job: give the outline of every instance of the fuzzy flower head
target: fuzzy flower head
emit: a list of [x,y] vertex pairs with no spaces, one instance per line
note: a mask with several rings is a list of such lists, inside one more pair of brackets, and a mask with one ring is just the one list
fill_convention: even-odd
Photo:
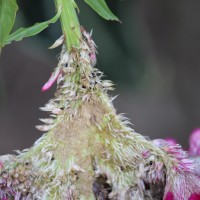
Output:
[[200,177],[196,175],[193,171],[193,161],[189,159],[188,160],[188,156],[186,152],[182,150],[181,146],[177,144],[170,144],[167,140],[157,139],[153,141],[157,146],[163,150],[171,157],[172,165],[168,168],[166,176],[166,184],[165,189],[164,200],[193,200],[200,199]]
[[177,171],[190,172],[193,170],[193,161],[189,159],[188,160],[188,156],[187,152],[185,152],[179,144],[175,144],[175,145],[169,143],[168,141],[160,139],[155,139],[157,140],[153,140],[154,144],[155,144],[163,150],[172,157],[173,161],[173,170]]
[[[43,92],[49,90],[56,81],[57,81],[58,85],[62,78],[62,77],[66,67],[67,67],[69,63],[73,63],[75,61],[71,58],[70,57],[70,52],[68,52],[64,43],[65,39],[64,36],[62,36],[57,40],[55,42],[49,49],[53,49],[62,45],[62,50],[59,58],[59,62],[57,67],[56,67],[54,71],[51,75],[49,79],[44,85],[42,88],[42,90]],[[89,34],[83,27],[81,27],[82,37],[82,42],[81,49],[82,47],[85,51],[86,50],[84,55],[84,52],[82,52],[82,57],[87,60],[87,56],[89,56],[88,60],[90,65],[93,67],[96,65],[96,55],[97,51],[96,50],[96,46],[92,38],[92,30]],[[84,60],[81,61],[84,62]]]
[[179,173],[171,175],[167,178],[165,190],[164,200],[199,200],[200,198],[200,186],[199,184],[200,178],[192,173],[188,172],[184,173]]
[[197,129],[196,129],[191,133],[189,141],[189,155],[192,156],[196,156],[200,155],[200,128],[199,128]]

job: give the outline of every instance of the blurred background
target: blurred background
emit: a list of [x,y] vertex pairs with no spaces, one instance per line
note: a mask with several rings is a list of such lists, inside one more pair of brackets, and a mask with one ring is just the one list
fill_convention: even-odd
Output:
[[[81,23],[89,31],[93,28],[93,37],[98,47],[98,68],[110,79],[114,81],[116,89],[113,95],[120,94],[114,103],[118,113],[124,113],[130,118],[135,130],[153,139],[173,137],[187,149],[189,133],[195,128],[200,127],[200,26],[199,22],[200,16],[200,0],[175,0],[171,1],[163,0],[111,0],[107,1],[111,9],[120,19],[123,23],[105,21],[96,14],[81,0],[76,0],[80,10],[79,14]],[[4,48],[0,60],[0,154],[9,153],[16,149],[28,148],[42,133],[35,129],[35,125],[40,124],[39,119],[45,115],[38,108],[44,105],[53,95],[56,87],[42,94],[41,87],[48,79],[57,62],[59,50],[48,50],[48,48],[61,34],[59,21],[39,35],[8,46]],[[14,29],[22,26],[27,27],[37,22],[46,20],[51,18],[55,12],[53,0],[18,0],[20,8],[17,15],[17,22]]]

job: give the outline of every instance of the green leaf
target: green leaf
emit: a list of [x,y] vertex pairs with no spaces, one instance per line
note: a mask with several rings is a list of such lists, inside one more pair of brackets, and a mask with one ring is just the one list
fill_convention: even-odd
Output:
[[111,11],[108,7],[105,1],[106,0],[84,0],[88,5],[102,17],[107,20],[115,20],[119,21],[119,20]]
[[2,47],[5,41],[8,37],[8,36],[11,31],[14,24],[15,19],[17,10],[18,10],[18,6],[17,5],[16,0],[0,0],[0,47]]
[[26,37],[34,36],[35,35],[39,33],[45,29],[50,25],[48,24],[55,23],[57,21],[61,14],[61,8],[59,8],[57,14],[51,19],[47,21],[39,23],[37,23],[34,25],[30,27],[26,28],[21,28],[14,32],[15,33],[10,34],[8,38],[5,43],[6,44],[8,44],[12,42],[13,41],[19,41]]

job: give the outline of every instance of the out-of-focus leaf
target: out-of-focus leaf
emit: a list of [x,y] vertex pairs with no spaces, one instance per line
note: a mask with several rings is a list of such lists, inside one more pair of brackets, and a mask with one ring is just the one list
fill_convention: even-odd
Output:
[[39,23],[37,23],[34,25],[30,27],[26,28],[21,28],[14,32],[15,33],[10,34],[8,38],[5,42],[5,44],[8,44],[12,42],[13,41],[19,41],[26,37],[34,36],[35,35],[39,33],[45,29],[50,25],[48,24],[55,23],[57,21],[61,14],[61,8],[59,8],[57,14],[51,19],[47,21]]
[[102,17],[107,20],[115,20],[119,21],[119,20],[111,11],[108,7],[105,1],[106,0],[84,0],[88,5]]
[[0,47],[2,47],[3,46],[5,41],[8,37],[8,36],[11,31],[14,24],[15,19],[17,10],[18,10],[18,6],[17,5],[16,0],[0,0]]

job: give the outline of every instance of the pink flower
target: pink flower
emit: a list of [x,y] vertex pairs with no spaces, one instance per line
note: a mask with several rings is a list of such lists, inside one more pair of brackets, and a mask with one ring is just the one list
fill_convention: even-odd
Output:
[[157,140],[153,140],[154,144],[155,144],[162,149],[172,157],[176,159],[175,163],[177,164],[175,166],[174,164],[174,169],[177,171],[191,172],[193,169],[193,164],[194,162],[192,160],[188,159],[188,155],[182,148],[179,144],[172,145],[165,140],[159,139],[155,139]]
[[186,172],[184,173],[180,173],[172,174],[168,175],[165,189],[164,200],[195,200],[200,199],[200,186],[199,181],[200,183],[200,178],[194,174],[190,172]]
[[189,155],[192,156],[196,156],[200,155],[200,128],[199,128],[197,129],[196,129],[191,133],[189,141]]
[[46,91],[51,88],[51,87],[56,81],[61,73],[61,69],[59,68],[58,67],[55,71],[55,72],[52,73],[50,78],[49,79],[42,88],[43,93],[45,91]]
[[200,196],[200,177],[195,174],[194,171],[193,161],[189,159],[187,153],[178,144],[172,145],[166,141],[164,140],[158,139],[153,141],[153,142],[167,153],[173,158],[174,158],[174,165],[171,166],[171,170],[168,170],[166,180],[165,192],[163,200],[197,200]]

